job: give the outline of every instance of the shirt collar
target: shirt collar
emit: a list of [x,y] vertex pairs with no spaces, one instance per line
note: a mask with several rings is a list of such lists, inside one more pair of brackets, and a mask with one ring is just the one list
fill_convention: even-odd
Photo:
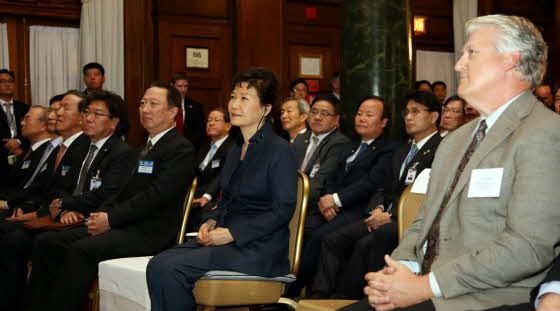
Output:
[[318,138],[318,143],[319,143],[326,137],[330,134],[337,129],[336,127],[330,131],[329,132],[318,135],[317,135],[314,133],[311,134],[311,138],[316,137]]
[[433,136],[439,132],[437,131],[436,131],[422,139],[420,142],[412,142],[417,145],[418,150],[423,149],[421,148],[425,145],[428,140],[432,138],[432,136]]
[[219,140],[214,143],[215,146],[216,144],[216,149],[218,149],[229,136],[230,135],[227,135],[225,136]]
[[75,141],[75,139],[83,133],[81,130],[73,135],[67,138],[63,143],[66,148],[69,148],[71,144]]
[[52,147],[56,147],[59,146],[62,142],[63,140],[61,136],[57,136],[56,138],[52,139],[50,143],[52,143],[50,144],[54,146]]
[[97,150],[101,150],[101,149],[105,143],[112,135],[113,134],[109,135],[101,139],[94,144],[91,145],[95,145],[97,148]]
[[6,103],[14,104],[13,103],[13,99],[12,99],[9,101],[5,101],[2,99],[0,99],[0,104],[2,105]]
[[[513,102],[522,95],[525,91],[515,96],[487,117],[483,117],[482,114],[478,123],[479,125],[482,120],[486,120],[487,130],[486,128],[486,133],[488,133],[491,128],[503,113],[511,104]],[[478,124],[476,128],[477,130],[478,128]]]
[[149,142],[151,141],[153,147],[167,132],[168,132],[172,129],[176,127],[174,126],[173,126],[168,129],[163,131],[151,138],[150,139],[149,137],[147,142]]
[[42,140],[41,140],[37,142],[32,145],[31,146],[32,151],[34,151],[42,145],[50,140],[51,140],[51,138],[47,138]]

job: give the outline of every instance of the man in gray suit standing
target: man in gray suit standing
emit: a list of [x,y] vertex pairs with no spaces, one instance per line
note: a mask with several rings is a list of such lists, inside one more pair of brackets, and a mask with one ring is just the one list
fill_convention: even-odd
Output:
[[560,182],[560,119],[537,100],[530,91],[541,83],[546,69],[547,47],[536,27],[526,19],[512,16],[493,15],[475,18],[467,23],[464,53],[454,68],[461,74],[458,93],[480,112],[481,116],[448,135],[440,145],[433,163],[427,195],[419,214],[392,255],[385,258],[387,265],[383,270],[366,274],[368,285],[365,289],[369,304],[378,310],[476,310],[529,301],[529,292],[543,279],[555,256],[559,252],[560,230],[560,192],[556,189]]

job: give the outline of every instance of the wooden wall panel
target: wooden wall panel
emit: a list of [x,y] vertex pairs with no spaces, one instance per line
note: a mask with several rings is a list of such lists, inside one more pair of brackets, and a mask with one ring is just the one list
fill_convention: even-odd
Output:
[[235,26],[236,34],[236,40],[234,45],[235,51],[235,71],[243,70],[251,66],[262,66],[267,67],[273,71],[277,76],[282,87],[282,79],[285,69],[284,61],[283,16],[283,0],[236,0],[236,22]]
[[453,5],[452,0],[412,0],[412,7],[413,15],[423,16],[427,18],[426,25],[427,30],[425,34],[414,36],[415,49],[434,51],[454,52],[453,19]]
[[81,0],[16,0],[18,1],[10,0],[0,0],[0,13],[24,16],[31,16],[52,17],[58,19],[62,19],[79,20],[81,8]]
[[[186,71],[190,78],[188,96],[202,103],[205,115],[212,107],[224,106],[229,95],[229,87],[232,75],[232,33],[229,25],[203,25],[168,23],[162,19],[158,25],[158,42],[159,48],[158,58],[159,64],[158,79],[169,81],[173,72]],[[209,49],[209,69],[186,68],[186,47],[204,47]]]
[[[343,9],[341,3],[337,2],[322,2],[298,1],[292,0],[286,2],[285,27],[285,67],[288,69],[284,76],[284,87],[281,94],[288,97],[289,93],[288,87],[290,82],[295,79],[300,77],[299,58],[301,54],[315,54],[322,55],[322,69],[323,78],[306,80],[317,80],[319,87],[319,91],[314,93],[321,93],[330,92],[330,77],[336,72],[340,70],[341,58],[341,33]],[[316,11],[316,17],[311,19],[306,18],[306,8],[314,8]]]
[[233,0],[222,0],[200,1],[169,0],[168,0],[157,0],[157,14],[160,16],[189,16],[213,18],[226,19],[230,19],[232,14],[233,4]]

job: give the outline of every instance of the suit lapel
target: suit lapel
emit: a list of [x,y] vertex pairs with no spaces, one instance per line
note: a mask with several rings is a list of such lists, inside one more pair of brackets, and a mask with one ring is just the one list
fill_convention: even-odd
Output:
[[310,173],[314,163],[316,163],[318,157],[320,156],[321,150],[323,147],[329,140],[337,131],[337,129],[335,129],[321,141],[311,156],[307,164],[306,171],[307,175],[308,174]]
[[[441,138],[438,133],[435,133],[422,147],[416,154],[403,170],[402,176],[400,176],[399,181],[400,184],[404,184],[404,181],[406,178],[408,170],[415,164],[424,162],[426,158],[431,156],[436,151],[434,147],[435,142],[440,142]],[[408,151],[400,163],[402,164],[406,158]],[[399,165],[397,174],[400,173],[400,167]],[[407,149],[410,151],[410,148]]]
[[103,159],[110,151],[114,143],[114,139],[118,139],[117,137],[113,135],[106,141],[98,152],[93,161],[89,166],[87,174],[88,176],[94,173],[92,169],[95,169]]
[[[520,125],[520,116],[517,112],[521,113],[521,117],[527,115],[532,108],[535,102],[527,103],[529,101],[528,94],[524,94],[509,106],[498,119],[486,135],[472,156],[460,177],[458,182],[450,198],[449,203],[452,203],[465,186],[471,175],[473,168],[476,168],[483,159],[494,149],[501,143],[510,136],[513,131]],[[466,148],[458,159],[460,160],[466,150]]]
[[307,131],[303,134],[297,136],[294,142],[294,146],[293,147],[295,152],[295,156],[298,166],[299,167],[300,167],[305,157],[305,154],[308,147],[310,141],[311,131],[309,131],[311,130]]

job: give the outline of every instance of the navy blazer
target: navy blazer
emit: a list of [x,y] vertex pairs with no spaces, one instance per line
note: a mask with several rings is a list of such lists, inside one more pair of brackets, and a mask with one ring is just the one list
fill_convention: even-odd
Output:
[[345,152],[341,153],[337,160],[337,169],[327,180],[326,188],[324,194],[330,194],[337,193],[342,205],[341,212],[346,214],[353,218],[359,218],[365,216],[369,200],[372,194],[382,190],[384,185],[384,177],[387,167],[390,167],[393,153],[399,144],[391,142],[383,137],[379,137],[372,142],[367,149],[361,152],[347,168],[347,159],[361,146],[354,143],[346,146]]
[[240,161],[243,140],[241,136],[230,151],[221,175],[222,198],[218,203],[219,207],[208,217],[217,221],[217,227],[228,228],[234,239],[234,242],[218,246],[213,246],[210,261],[215,264],[231,270],[254,275],[269,277],[289,274],[290,264],[288,256],[290,232],[289,223],[293,215],[297,198],[297,172],[296,161],[288,143],[273,132],[270,125],[266,124],[251,138],[244,160]]

